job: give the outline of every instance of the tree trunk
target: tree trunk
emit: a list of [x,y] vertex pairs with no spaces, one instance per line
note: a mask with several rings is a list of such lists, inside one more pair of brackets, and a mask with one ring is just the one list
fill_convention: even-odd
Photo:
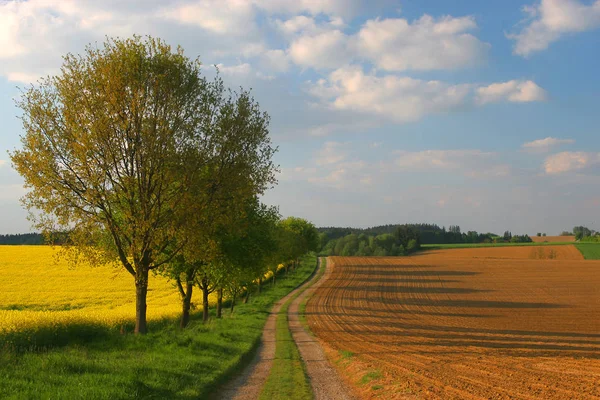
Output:
[[191,302],[193,290],[193,282],[190,281],[186,283],[186,288],[185,295],[182,299],[182,314],[180,324],[180,328],[184,328],[188,325],[190,317]]
[[219,288],[217,292],[218,297],[217,298],[217,303],[216,316],[217,318],[221,318],[222,317],[222,313],[223,293],[223,288]]
[[136,283],[136,321],[134,333],[137,334],[147,334],[147,306],[146,302],[148,286],[148,278],[149,270],[140,266],[136,272],[135,285]]
[[232,314],[234,310],[236,299],[237,292],[234,292],[232,297],[231,304],[230,313]]
[[204,285],[202,288],[203,300],[203,322],[207,321],[209,317],[209,301],[208,303],[209,292],[208,285]]
[[262,283],[262,277],[259,277],[258,282],[258,293],[261,293]]
[[248,287],[246,291],[246,295],[244,299],[244,304],[247,304],[249,300],[250,296],[250,287]]

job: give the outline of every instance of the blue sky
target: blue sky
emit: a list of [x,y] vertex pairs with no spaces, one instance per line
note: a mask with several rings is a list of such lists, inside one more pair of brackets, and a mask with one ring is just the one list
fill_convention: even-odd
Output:
[[11,168],[7,152],[19,146],[20,124],[13,101],[22,87],[44,75],[58,73],[62,54],[82,52],[86,43],[103,41],[104,36],[153,35],[182,46],[189,57],[200,57],[210,76],[216,63],[229,86],[251,87],[257,100],[272,117],[271,133],[279,151],[275,158],[281,167],[278,186],[266,194],[263,201],[278,205],[282,214],[306,217],[319,226],[369,226],[388,223],[429,222],[481,231],[556,234],[581,223],[600,230],[600,221],[594,218],[600,206],[600,77],[600,0],[405,1],[313,0],[188,0],[176,1],[0,0],[0,221],[0,233],[27,232],[31,228],[18,199],[23,195],[22,180]]

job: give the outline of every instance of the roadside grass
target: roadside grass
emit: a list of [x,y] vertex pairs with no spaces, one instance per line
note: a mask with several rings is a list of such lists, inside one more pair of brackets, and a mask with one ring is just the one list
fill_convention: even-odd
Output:
[[298,269],[280,278],[275,287],[265,283],[261,295],[252,296],[249,304],[239,304],[231,315],[225,310],[223,319],[212,318],[206,325],[201,322],[201,312],[193,315],[189,327],[184,330],[177,328],[178,321],[173,319],[151,322],[149,328],[150,333],[144,336],[120,333],[118,328],[98,330],[94,327],[75,327],[70,331],[51,340],[45,335],[44,346],[31,344],[28,348],[24,337],[20,337],[18,343],[8,344],[7,337],[0,336],[0,399],[46,398],[93,399],[126,399],[133,398],[156,399],[191,399],[206,398],[250,360],[259,342],[270,309],[275,302],[305,281],[315,271],[315,255],[304,257]]
[[[310,327],[306,318],[306,308],[307,304],[311,297],[306,297],[299,305],[299,318],[300,322],[303,327],[310,335],[314,335]],[[314,283],[320,280],[324,274],[326,269],[327,257],[321,257],[321,268],[317,272]]]
[[[288,312],[290,304],[307,289],[320,279],[325,271],[325,258],[323,261],[312,282],[289,299],[281,308],[276,321],[276,347],[275,356],[271,370],[259,397],[260,400],[313,399],[313,394],[306,368],[288,325]],[[310,333],[304,314],[307,299],[299,303],[299,319],[302,326]]]
[[468,243],[446,244],[422,244],[420,249],[424,250],[449,249],[459,248],[502,247],[529,246],[533,247],[540,246],[572,245],[578,245],[574,242],[544,242],[540,243],[530,242],[528,243]]
[[577,243],[575,245],[582,254],[586,260],[596,260],[600,259],[600,243]]

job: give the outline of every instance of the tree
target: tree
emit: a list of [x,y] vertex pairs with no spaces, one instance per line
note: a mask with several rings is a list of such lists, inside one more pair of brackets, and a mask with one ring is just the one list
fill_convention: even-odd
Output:
[[584,237],[591,236],[592,233],[590,229],[584,226],[577,226],[573,228],[573,234],[575,235],[576,239],[576,240],[580,240],[584,238]]
[[88,46],[82,56],[65,55],[60,74],[40,81],[23,92],[18,104],[23,112],[22,120],[25,132],[21,138],[22,148],[11,153],[12,162],[30,190],[22,201],[34,214],[36,227],[44,231],[69,231],[69,252],[76,257],[82,255],[94,263],[117,259],[134,278],[136,289],[136,333],[146,333],[146,302],[149,272],[170,261],[181,250],[174,241],[175,233],[182,224],[188,188],[196,171],[186,167],[190,161],[188,151],[202,125],[204,115],[206,81],[200,75],[200,63],[186,58],[181,47],[174,51],[161,40],[136,36],[131,39],[108,39],[102,47]]
[[256,196],[263,194],[268,187],[276,182],[274,175],[276,168],[271,159],[276,150],[271,145],[268,129],[269,117],[260,108],[248,92],[232,93],[225,90],[222,80],[218,77],[207,86],[207,99],[205,105],[203,125],[194,138],[194,146],[190,151],[193,155],[187,167],[197,172],[190,186],[182,229],[178,230],[178,242],[184,243],[184,257],[167,268],[166,274],[175,279],[182,298],[182,328],[187,324],[186,317],[189,313],[194,284],[200,288],[203,298],[203,320],[208,320],[208,296],[213,291],[217,290],[220,307],[227,278],[227,269],[232,263],[227,262],[222,245],[225,236],[234,236],[242,232],[247,232],[248,214],[256,212],[251,206],[256,202]]

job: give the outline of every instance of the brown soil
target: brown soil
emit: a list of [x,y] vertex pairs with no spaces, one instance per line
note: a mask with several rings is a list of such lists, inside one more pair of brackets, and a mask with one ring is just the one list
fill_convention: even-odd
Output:
[[317,290],[307,305],[307,318],[313,332],[325,343],[328,354],[362,398],[504,399],[600,399],[600,261],[542,259],[479,258],[475,255],[459,257],[455,252],[465,250],[505,250],[508,254],[516,249],[509,248],[443,250],[413,257],[389,258],[355,258],[333,257],[328,262],[335,267],[327,279]]
[[443,250],[434,250],[421,253],[415,257],[425,256],[429,257],[458,258],[488,258],[511,259],[546,259],[569,260],[583,260],[584,258],[580,251],[573,245],[548,245],[544,246],[516,246],[494,247],[470,248],[463,248]]
[[549,243],[556,242],[574,242],[575,240],[575,236],[544,236],[546,237],[531,236],[531,238],[534,242],[538,243],[549,242]]

